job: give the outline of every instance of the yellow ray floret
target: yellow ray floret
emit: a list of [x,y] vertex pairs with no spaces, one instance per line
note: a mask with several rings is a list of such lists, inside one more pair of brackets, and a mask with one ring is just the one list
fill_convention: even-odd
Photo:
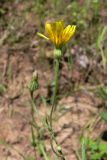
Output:
[[61,21],[50,23],[46,23],[45,26],[45,32],[47,36],[47,37],[44,35],[40,33],[38,33],[38,35],[46,39],[51,41],[57,48],[59,48],[66,44],[68,42],[75,32],[76,28],[76,26],[74,25],[70,26],[72,25],[68,25],[65,29],[64,26],[64,22],[63,20]]

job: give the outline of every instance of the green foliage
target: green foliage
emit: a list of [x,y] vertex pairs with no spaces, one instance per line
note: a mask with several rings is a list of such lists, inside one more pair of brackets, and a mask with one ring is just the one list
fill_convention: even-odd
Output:
[[101,118],[105,121],[107,121],[107,112],[101,112],[100,114]]
[[107,158],[107,143],[102,141],[99,139],[94,140],[87,138],[83,137],[82,139],[82,143],[85,142],[84,145],[85,143],[84,149],[83,147],[83,151],[85,154],[84,153],[81,159],[84,160],[88,159],[95,160],[100,160],[104,158]]
[[101,55],[102,59],[103,66],[105,71],[106,71],[107,67],[107,48],[106,44],[107,38],[106,39],[107,35],[106,37],[107,33],[107,26],[105,26],[101,27],[101,30],[99,32],[99,33],[96,43],[97,51],[98,49],[101,51],[97,52]]
[[81,139],[81,154],[82,160],[87,160],[86,151],[87,139],[83,137]]
[[97,89],[96,93],[104,100],[107,100],[107,87],[105,86],[106,87],[102,87],[98,89]]
[[101,29],[98,36],[96,43],[96,47],[99,48],[102,44],[106,37],[107,30],[107,26],[105,26],[102,28]]
[[[94,141],[92,140],[90,140],[89,139],[89,144],[90,144],[90,141],[92,142],[91,143],[92,145],[89,145],[88,144],[88,150],[89,148],[91,160],[97,160],[100,159],[98,160],[105,158],[107,158],[107,143],[101,142],[103,141],[98,142],[99,140]],[[93,144],[94,144],[94,148],[93,148]]]
[[40,25],[41,25],[42,22],[41,21],[43,21],[44,17],[46,16],[46,12],[44,11],[45,7],[46,0],[33,0],[32,5],[32,10],[34,13],[35,14],[38,16],[40,17],[38,17],[40,21]]
[[5,10],[2,8],[0,8],[0,15],[1,15],[5,14]]

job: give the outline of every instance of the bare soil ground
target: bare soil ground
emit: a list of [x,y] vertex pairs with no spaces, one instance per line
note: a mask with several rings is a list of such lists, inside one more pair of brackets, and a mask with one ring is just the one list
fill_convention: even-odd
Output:
[[[37,99],[38,95],[42,93],[46,97],[48,92],[45,86],[45,81],[48,76],[48,80],[52,78],[52,75],[48,68],[44,73],[43,71],[46,64],[45,63],[43,69],[38,67],[34,65],[29,57],[29,54],[17,51],[9,55],[8,59],[7,57],[8,53],[8,49],[5,47],[1,49],[0,67],[1,77],[3,83],[6,88],[0,97],[0,139],[1,143],[0,148],[0,160],[4,160],[7,158],[10,160],[19,160],[23,159],[21,155],[34,155],[33,149],[30,143],[30,138],[31,134],[30,129],[30,121],[31,117],[30,112],[30,98],[28,89],[28,85],[30,78],[31,80],[32,73],[34,69],[38,68],[39,76],[40,87],[39,91],[35,95],[35,99],[38,105],[38,109],[43,116],[46,112],[49,113],[51,106],[46,107]],[[57,134],[57,138],[62,147],[67,159],[70,160],[76,160],[75,153],[76,150],[79,149],[80,143],[80,137],[84,131],[85,126],[89,123],[94,124],[93,131],[91,134],[92,137],[100,136],[101,132],[106,128],[106,124],[100,120],[97,120],[96,114],[101,110],[100,106],[101,102],[98,98],[95,98],[93,94],[89,93],[85,90],[81,90],[83,91],[78,91],[75,95],[71,96],[72,95],[66,96],[66,95],[61,98],[58,104],[58,110],[55,114],[55,117],[59,117],[54,121],[54,129]],[[49,137],[43,140],[46,141],[46,146],[47,152],[50,152],[51,150],[49,142]],[[37,54],[32,52],[32,57],[36,60]],[[9,74],[5,69],[11,67],[11,71]],[[43,158],[38,157],[38,160]],[[8,67],[5,66],[8,65]],[[47,136],[47,131],[46,134]]]

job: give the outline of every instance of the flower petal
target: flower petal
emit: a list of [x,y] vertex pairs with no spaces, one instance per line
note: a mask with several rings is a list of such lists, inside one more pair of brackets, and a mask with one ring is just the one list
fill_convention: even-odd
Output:
[[46,23],[45,26],[45,31],[51,41],[54,42],[55,37],[53,32],[52,27],[50,23]]
[[38,32],[37,31],[37,35],[41,37],[47,39],[45,40],[49,40],[49,38],[42,34]]
[[66,43],[68,40],[69,42],[69,40],[73,35],[75,33],[76,27],[75,25],[71,25],[73,26],[69,25],[64,29],[63,33],[62,38],[63,36],[63,43]]
[[64,21],[62,20],[57,22],[51,23],[51,27],[54,35],[54,43],[57,45],[55,46],[59,46],[61,42],[61,37],[64,27]]
[[53,32],[54,31],[58,33],[56,34],[60,34],[60,33],[64,28],[64,21],[62,19],[61,21],[55,22],[51,24]]

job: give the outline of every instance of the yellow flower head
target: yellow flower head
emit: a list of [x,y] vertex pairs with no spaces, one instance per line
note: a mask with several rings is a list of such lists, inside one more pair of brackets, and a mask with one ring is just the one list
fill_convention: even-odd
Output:
[[73,35],[75,33],[76,27],[75,25],[68,25],[65,29],[64,26],[64,22],[63,20],[61,21],[50,23],[46,23],[45,26],[45,30],[47,37],[44,35],[40,33],[38,33],[38,35],[46,39],[51,41],[56,47],[57,48],[59,48],[66,44],[70,39]]

